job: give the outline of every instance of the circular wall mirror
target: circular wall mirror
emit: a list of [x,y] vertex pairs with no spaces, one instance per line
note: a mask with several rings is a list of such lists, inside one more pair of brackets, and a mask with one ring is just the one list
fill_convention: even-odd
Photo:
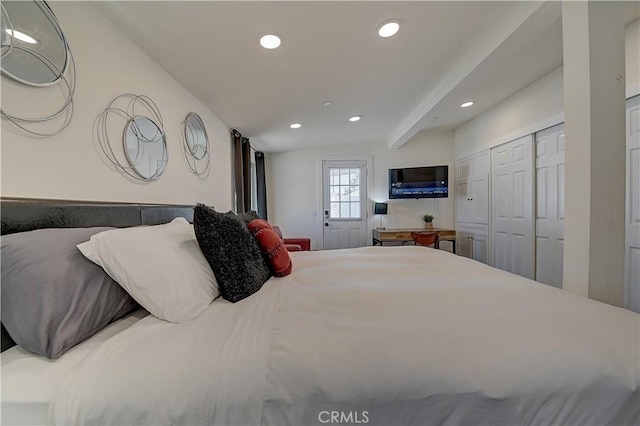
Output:
[[[133,180],[144,182],[157,180],[164,173],[168,160],[168,153],[162,117],[158,108],[151,98],[144,95],[122,94],[111,100],[103,112],[97,117],[94,127],[95,136],[100,150],[104,157],[114,168]],[[115,135],[122,136],[122,143],[115,144]],[[117,122],[124,120],[124,127],[120,127]],[[122,152],[113,148],[122,147]],[[118,128],[118,133],[113,132]]]
[[1,13],[0,22],[0,59],[7,55],[10,51],[12,47],[12,38],[9,34],[13,33],[12,31],[13,27],[11,23],[7,12],[4,4],[0,3],[0,15]]
[[6,54],[2,59],[0,68],[3,75],[21,83],[32,86],[46,86],[54,84],[60,80],[67,69],[68,61],[68,48],[66,39],[57,19],[47,4],[41,1],[3,1],[4,13],[10,19],[3,19],[1,24],[2,40],[2,47]]
[[166,141],[164,133],[155,122],[148,118],[143,116],[140,116],[130,119],[125,127],[123,140],[124,144],[124,150],[128,161],[132,168],[141,178],[149,180],[158,178],[163,172],[167,164],[166,145]]
[[185,121],[184,132],[185,130],[185,140],[187,145],[187,149],[190,155],[199,160],[203,159],[208,154],[209,143],[208,136],[201,117],[195,113],[189,113]]
[[184,136],[183,141],[183,153],[187,164],[191,172],[203,180],[208,177],[210,169],[210,155],[209,140],[202,118],[197,114],[191,111],[183,121],[182,126]]

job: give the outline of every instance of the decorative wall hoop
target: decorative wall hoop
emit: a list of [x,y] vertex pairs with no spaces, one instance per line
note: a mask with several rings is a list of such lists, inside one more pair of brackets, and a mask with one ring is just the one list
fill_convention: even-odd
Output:
[[[2,39],[0,53],[2,60],[0,67],[3,76],[23,85],[43,88],[57,85],[62,82],[63,102],[53,113],[42,116],[21,116],[8,112],[4,108],[0,110],[1,116],[22,130],[32,135],[42,137],[53,136],[63,131],[69,124],[73,115],[73,96],[75,92],[76,78],[75,62],[60,23],[47,3],[39,0],[19,2],[5,2],[1,7],[2,21],[0,31]],[[44,131],[41,126],[52,120],[56,120],[53,130]]]
[[210,145],[208,135],[202,119],[197,113],[190,112],[181,124],[183,140],[182,147],[184,158],[191,172],[203,180],[208,177],[210,170]]
[[[115,169],[135,180],[146,182],[156,180],[160,177],[166,168],[168,160],[168,153],[162,117],[156,104],[146,95],[122,94],[110,101],[105,109],[96,119],[94,129],[97,142],[104,156]],[[116,144],[110,142],[109,133],[113,133],[114,124],[113,119],[120,119],[124,121],[122,136],[122,154],[117,156],[113,148]]]
[[12,49],[13,45],[12,38],[9,34],[8,31],[13,35],[13,26],[11,22],[10,18],[4,6],[4,4],[0,3],[0,10],[1,14],[0,21],[5,25],[2,25],[2,30],[0,33],[0,58],[2,58],[9,54]]

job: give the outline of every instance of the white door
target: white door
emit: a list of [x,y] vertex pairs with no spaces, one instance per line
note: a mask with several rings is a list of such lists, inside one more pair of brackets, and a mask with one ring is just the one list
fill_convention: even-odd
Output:
[[488,237],[483,235],[475,234],[472,237],[472,242],[473,246],[472,253],[472,258],[477,261],[487,264],[488,262]]
[[467,180],[458,181],[456,188],[457,222],[469,223],[488,224],[489,207],[488,209],[489,191],[488,175],[472,177]]
[[456,255],[469,258],[473,258],[473,234],[468,232],[460,231],[456,231]]
[[324,160],[322,177],[323,185],[323,249],[353,248],[367,245],[368,240],[367,235],[367,161]]
[[493,253],[492,260],[493,266],[531,279],[535,279],[534,260],[533,182],[533,147],[532,136],[530,135],[499,146],[492,149],[492,201],[493,231],[492,246]]
[[471,195],[470,188],[467,180],[457,181],[456,190],[456,194],[457,218],[457,222],[472,222]]
[[456,241],[457,245],[456,250],[457,255],[473,259],[480,262],[487,264],[488,260],[488,238],[486,235],[476,234],[470,232],[458,231]]
[[458,160],[457,165],[457,171],[456,180],[458,181],[462,181],[467,179],[470,175],[470,171],[471,159],[466,159],[464,160]]
[[637,96],[627,101],[627,117],[626,121],[627,129],[627,177],[626,216],[626,248],[625,271],[626,280],[625,307],[640,313],[640,97]]
[[471,223],[488,224],[489,212],[488,201],[489,203],[489,182],[488,175],[481,175],[470,178],[470,187],[471,219]]
[[564,124],[560,124],[537,133],[535,137],[536,143],[536,280],[562,289],[564,235],[564,198],[565,162],[565,143]]

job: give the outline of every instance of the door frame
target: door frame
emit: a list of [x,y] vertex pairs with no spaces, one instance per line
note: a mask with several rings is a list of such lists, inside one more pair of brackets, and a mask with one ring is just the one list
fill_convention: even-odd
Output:
[[624,275],[624,283],[623,308],[631,310],[632,305],[631,294],[631,279],[630,275],[631,269],[631,242],[628,238],[630,233],[630,220],[632,189],[630,185],[632,181],[631,171],[631,162],[629,132],[629,127],[631,124],[629,121],[629,110],[640,104],[640,95],[635,95],[625,100],[625,180],[626,184],[625,191],[625,236],[624,240],[625,250]]
[[319,236],[318,241],[318,250],[324,250],[324,231],[323,227],[324,221],[324,213],[323,206],[324,202],[323,185],[323,161],[365,161],[367,191],[364,202],[365,207],[366,241],[369,246],[373,240],[370,237],[372,234],[371,220],[373,211],[373,203],[371,194],[373,193],[373,155],[324,155],[318,157],[316,162],[317,170],[316,190],[317,192],[317,207],[316,234]]

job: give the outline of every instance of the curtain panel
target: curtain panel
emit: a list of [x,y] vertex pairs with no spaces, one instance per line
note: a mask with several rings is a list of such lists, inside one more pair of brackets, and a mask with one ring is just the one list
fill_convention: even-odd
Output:
[[267,216],[266,191],[265,169],[264,152],[255,151],[256,177],[256,186],[257,206],[252,206],[252,183],[251,160],[251,145],[249,139],[241,135],[236,129],[232,130],[233,142],[234,170],[234,178],[236,202],[236,213],[243,213],[253,209],[257,209],[259,216],[266,220]]
[[256,206],[258,215],[264,220],[268,220],[267,213],[266,187],[265,170],[265,153],[256,150],[255,154],[256,172],[256,176],[257,206]]
[[245,181],[244,174],[251,175],[249,170],[244,171],[243,150],[243,137],[236,129],[232,130],[233,142],[234,175],[234,181],[236,200],[236,213],[243,213],[247,211],[245,204],[245,191],[248,190],[250,195],[250,188],[245,188]]

